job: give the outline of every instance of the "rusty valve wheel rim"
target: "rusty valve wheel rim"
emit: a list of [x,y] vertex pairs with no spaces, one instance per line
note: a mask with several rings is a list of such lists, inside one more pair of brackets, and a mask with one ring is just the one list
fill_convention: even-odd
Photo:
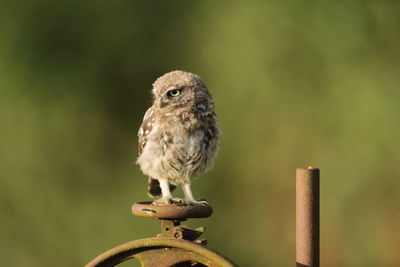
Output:
[[134,215],[144,217],[149,217],[162,219],[179,220],[185,220],[188,218],[205,218],[210,217],[213,211],[211,206],[207,205],[198,205],[194,206],[186,205],[176,205],[172,204],[168,205],[155,205],[150,202],[137,202],[132,205],[131,211]]
[[103,253],[88,263],[85,267],[111,267],[128,260],[135,258],[140,262],[142,266],[174,266],[174,264],[191,261],[211,267],[233,267],[238,265],[214,251],[189,241],[172,238],[147,238],[128,242]]

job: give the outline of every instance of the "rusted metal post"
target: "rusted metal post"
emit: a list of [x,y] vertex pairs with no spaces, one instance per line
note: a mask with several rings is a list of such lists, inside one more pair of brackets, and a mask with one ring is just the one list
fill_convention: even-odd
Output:
[[296,267],[319,267],[319,178],[320,170],[317,168],[309,167],[307,168],[300,168],[296,169]]

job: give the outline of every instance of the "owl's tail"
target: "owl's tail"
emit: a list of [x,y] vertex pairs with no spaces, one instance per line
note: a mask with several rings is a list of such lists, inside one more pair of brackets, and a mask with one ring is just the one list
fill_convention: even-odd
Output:
[[[148,180],[148,194],[149,196],[154,198],[159,196],[162,194],[160,185],[158,180],[151,177],[149,177]],[[176,187],[175,185],[169,184],[170,191],[172,192]]]

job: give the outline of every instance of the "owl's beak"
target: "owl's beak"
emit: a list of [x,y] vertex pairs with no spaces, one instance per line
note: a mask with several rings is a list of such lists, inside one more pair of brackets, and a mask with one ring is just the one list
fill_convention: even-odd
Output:
[[160,110],[161,109],[167,105],[167,104],[161,96],[157,101],[157,106]]

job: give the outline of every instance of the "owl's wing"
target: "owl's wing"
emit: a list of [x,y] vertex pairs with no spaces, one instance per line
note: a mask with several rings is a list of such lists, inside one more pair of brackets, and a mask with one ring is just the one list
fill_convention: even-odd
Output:
[[152,105],[146,112],[144,116],[143,121],[139,129],[138,134],[138,152],[140,156],[147,142],[147,137],[153,128],[154,122],[154,108]]
[[[154,108],[152,105],[146,112],[142,123],[139,129],[138,134],[138,150],[139,156],[140,156],[147,142],[147,137],[151,132],[153,128],[155,119],[154,118]],[[148,180],[148,192],[149,196],[154,197],[161,195],[161,189],[158,180],[151,177],[149,177]],[[175,188],[175,186],[174,185],[170,184],[170,189],[172,192]]]

